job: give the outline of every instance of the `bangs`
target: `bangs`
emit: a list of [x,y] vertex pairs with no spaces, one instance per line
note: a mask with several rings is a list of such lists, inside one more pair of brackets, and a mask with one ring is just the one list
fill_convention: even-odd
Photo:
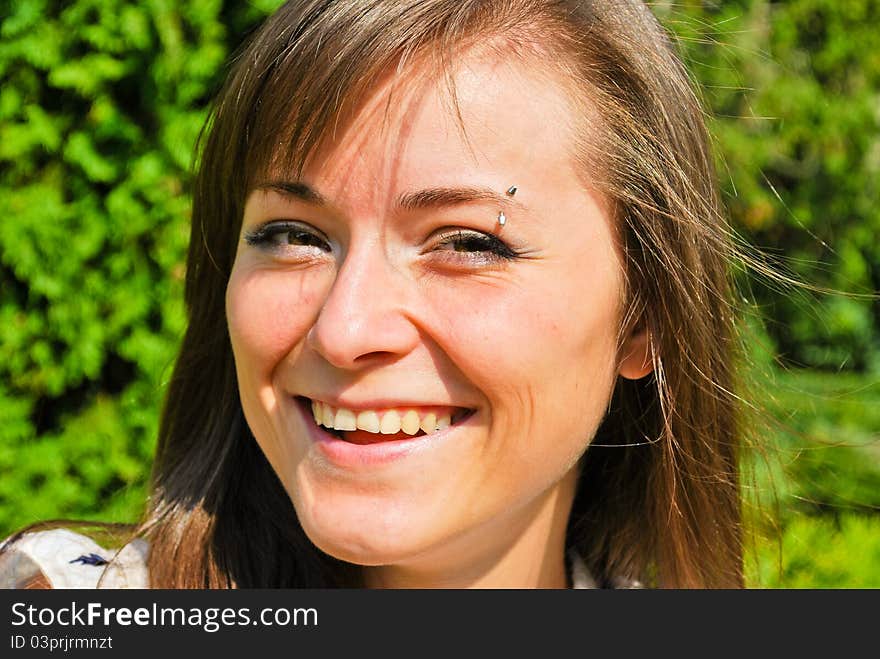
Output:
[[[243,175],[239,182],[242,195],[273,172],[283,171],[299,179],[308,160],[325,140],[332,140],[382,78],[390,74],[414,74],[416,70],[446,73],[450,52],[462,39],[462,23],[472,23],[467,16],[469,3],[396,2],[379,1],[371,3],[340,3],[329,10],[314,11],[324,3],[305,3],[305,7],[285,7],[273,17],[247,51],[254,57],[252,63],[241,62],[245,69],[244,82],[255,89],[249,103],[237,110],[249,118],[244,133],[245,145]],[[438,5],[458,6],[459,20],[444,21],[436,19]]]
[[264,25],[239,57],[227,88],[221,95],[225,103],[216,110],[212,131],[226,136],[225,150],[229,159],[225,183],[235,195],[234,207],[240,209],[249,190],[272,174],[280,171],[299,179],[307,162],[325,140],[331,140],[384,76],[429,76],[434,81],[445,83],[454,117],[458,115],[451,70],[463,51],[480,43],[480,35],[499,35],[507,53],[519,51],[517,44],[539,44],[542,30],[527,2],[486,2],[478,0],[376,0],[369,2],[336,2],[328,8],[325,2],[310,0],[285,4]]

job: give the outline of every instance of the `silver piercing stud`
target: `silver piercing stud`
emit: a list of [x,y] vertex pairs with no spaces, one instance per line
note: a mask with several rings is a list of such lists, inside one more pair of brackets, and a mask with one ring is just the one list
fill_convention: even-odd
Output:
[[511,197],[514,196],[517,190],[517,186],[513,185],[507,190],[506,194]]
[[507,219],[503,211],[500,211],[498,217],[498,223],[501,227],[505,226]]

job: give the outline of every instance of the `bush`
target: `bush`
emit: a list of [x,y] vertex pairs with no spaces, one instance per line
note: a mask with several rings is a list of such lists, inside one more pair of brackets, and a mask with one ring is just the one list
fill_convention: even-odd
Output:
[[880,519],[876,516],[863,516],[850,513],[836,519],[821,517],[806,517],[793,519],[785,528],[779,543],[769,542],[762,545],[756,561],[751,564],[747,582],[751,587],[778,588],[880,588]]
[[768,412],[772,414],[771,429],[762,435],[762,456],[757,463],[756,493],[763,515],[752,520],[751,526],[758,536],[757,551],[750,556],[749,583],[759,587],[879,587],[880,577],[876,555],[880,548],[880,474],[880,384],[875,377],[807,372],[775,373],[764,382]]
[[[680,36],[690,65],[701,84],[714,117],[710,128],[717,139],[721,180],[735,227],[750,243],[764,248],[779,268],[816,287],[866,294],[880,292],[880,113],[877,108],[880,101],[880,4],[875,0],[785,0],[734,0],[722,2],[685,3],[681,6],[658,4],[658,12]],[[757,277],[751,285],[769,319],[768,329],[782,358],[790,364],[824,369],[880,372],[880,298],[800,293],[771,286]]]
[[182,285],[188,230],[190,166],[195,140],[232,51],[257,21],[280,3],[227,3],[211,0],[177,3],[164,1],[80,0],[65,3],[19,0],[0,4],[0,174],[0,299],[0,533],[37,519],[63,515],[131,520],[142,503],[163,388],[183,328]]

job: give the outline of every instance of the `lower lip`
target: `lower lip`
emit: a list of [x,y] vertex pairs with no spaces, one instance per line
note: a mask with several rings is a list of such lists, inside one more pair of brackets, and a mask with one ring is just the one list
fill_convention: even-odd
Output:
[[367,444],[358,444],[340,439],[315,423],[310,409],[306,410],[302,404],[297,403],[296,407],[300,410],[304,423],[315,446],[326,459],[336,466],[350,469],[376,467],[396,462],[414,454],[421,453],[435,446],[461,425],[467,422],[473,415],[456,424],[430,434],[376,442]]

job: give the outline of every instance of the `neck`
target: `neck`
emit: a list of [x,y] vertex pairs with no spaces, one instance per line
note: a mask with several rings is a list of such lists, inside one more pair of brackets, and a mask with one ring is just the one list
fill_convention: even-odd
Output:
[[572,469],[558,484],[535,499],[505,515],[496,517],[478,528],[443,544],[441,548],[421,554],[411,560],[397,564],[364,568],[366,586],[373,588],[564,588],[569,586],[565,557],[565,535],[576,484],[576,469]]

